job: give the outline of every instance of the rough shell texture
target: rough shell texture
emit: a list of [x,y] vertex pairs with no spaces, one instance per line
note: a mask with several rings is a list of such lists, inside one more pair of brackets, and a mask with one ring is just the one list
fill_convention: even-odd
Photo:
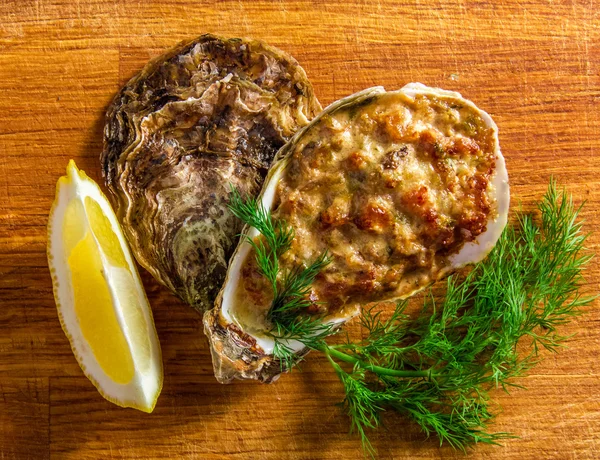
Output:
[[[291,154],[298,153],[294,158],[306,159],[304,148],[315,142],[326,141],[327,131],[322,129],[332,118],[341,121],[344,112],[355,113],[370,105],[377,104],[379,100],[397,94],[399,100],[410,100],[419,96],[442,98],[452,103],[456,102],[478,114],[491,137],[486,138],[486,151],[494,167],[490,180],[489,192],[496,205],[496,211],[488,216],[487,227],[471,242],[466,243],[454,253],[440,252],[440,257],[447,261],[421,284],[388,294],[388,299],[377,290],[371,300],[385,301],[408,297],[437,279],[464,265],[481,260],[493,247],[506,224],[509,201],[508,178],[504,161],[499,148],[496,125],[490,117],[458,94],[418,84],[411,84],[396,92],[387,93],[380,87],[366,90],[339,101],[327,108],[281,149],[263,187],[260,197],[261,204],[276,213],[284,207],[283,198],[276,195],[278,184],[284,183],[285,173],[293,163]],[[273,340],[266,334],[258,332],[255,325],[246,330],[240,321],[241,315],[236,311],[237,287],[243,272],[244,260],[250,255],[250,245],[240,242],[231,260],[224,285],[217,298],[214,309],[204,314],[205,331],[211,344],[215,374],[218,380],[225,384],[235,378],[259,380],[265,382],[273,382],[282,371],[280,362],[273,357]],[[355,308],[326,317],[328,321],[341,325],[357,313]],[[299,342],[291,341],[286,344],[301,355],[307,352]],[[255,228],[246,228],[245,232],[251,239],[259,236]],[[346,151],[360,150],[361,146],[350,144]],[[313,238],[324,242],[321,232]],[[243,305],[244,313],[248,310],[247,305]],[[341,132],[346,133],[342,123]],[[256,317],[260,317],[261,313],[256,312]]]
[[304,71],[292,57],[277,49],[255,40],[239,39],[224,39],[211,35],[204,35],[197,39],[183,44],[151,62],[122,88],[107,111],[104,138],[105,144],[101,159],[104,178],[116,205],[117,214],[137,260],[158,280],[186,302],[202,311],[211,307],[224,278],[228,261],[234,249],[241,226],[226,207],[231,186],[251,195],[257,194],[275,153],[299,128],[307,124],[321,109]]
[[[251,335],[247,334],[233,323],[223,320],[219,313],[220,309],[216,308],[204,313],[204,331],[209,339],[214,372],[215,376],[220,383],[229,383],[235,379],[242,379],[257,380],[263,383],[272,383],[278,379],[283,370],[281,362],[276,359],[269,353],[265,352]],[[309,350],[301,350],[298,355],[299,359]]]

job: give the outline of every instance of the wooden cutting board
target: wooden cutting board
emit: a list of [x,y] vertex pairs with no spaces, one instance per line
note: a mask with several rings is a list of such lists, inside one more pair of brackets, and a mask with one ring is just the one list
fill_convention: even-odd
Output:
[[[46,224],[56,182],[71,157],[96,180],[101,180],[98,157],[102,147],[103,112],[116,91],[150,59],[179,42],[205,32],[262,39],[294,55],[306,70],[323,105],[373,84],[395,90],[411,80],[459,91],[495,117],[511,178],[513,206],[528,209],[543,193],[552,175],[572,193],[577,203],[588,200],[583,212],[591,251],[598,253],[600,238],[600,9],[590,1],[348,0],[314,1],[164,1],[52,0],[44,1],[2,0],[0,10],[0,459],[192,458],[197,459],[362,459],[359,439],[348,434],[349,423],[334,404],[343,398],[338,380],[321,357],[311,354],[301,371],[284,376],[273,386],[239,382],[225,387],[215,382],[200,317],[143,274],[164,353],[165,385],[153,415],[111,405],[101,397],[79,369],[57,319],[46,258]],[[504,447],[478,446],[468,457],[491,459],[600,459],[600,314],[597,301],[586,314],[562,329],[565,334],[576,334],[562,353],[546,357],[529,377],[517,381],[529,390],[515,389],[510,396],[498,391],[492,396],[503,408],[492,428],[521,436],[504,442]],[[465,458],[430,439],[400,418],[387,418],[387,428],[371,436],[381,459]],[[600,269],[596,258],[587,272],[588,293],[599,292]]]

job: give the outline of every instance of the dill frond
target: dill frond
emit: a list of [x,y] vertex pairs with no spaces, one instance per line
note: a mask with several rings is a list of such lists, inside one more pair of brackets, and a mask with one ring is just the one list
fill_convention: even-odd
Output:
[[279,257],[290,248],[294,237],[294,230],[283,221],[272,219],[270,214],[256,198],[250,197],[244,200],[237,189],[231,187],[230,202],[228,206],[232,213],[246,224],[257,229],[264,237],[266,244],[261,240],[255,241],[246,235],[246,240],[254,249],[258,266],[261,271],[269,281],[276,295],[278,288],[277,279],[279,272]]
[[256,198],[243,199],[236,188],[232,188],[229,207],[233,214],[246,224],[257,229],[264,239],[255,240],[246,236],[247,242],[253,247],[257,264],[262,273],[270,282],[273,292],[273,300],[266,316],[273,326],[270,333],[275,342],[273,355],[280,360],[282,369],[291,369],[300,359],[289,345],[290,340],[296,340],[308,347],[315,344],[333,332],[333,325],[324,322],[319,318],[304,315],[312,303],[307,297],[314,279],[330,262],[330,256],[325,252],[307,266],[298,266],[286,271],[280,270],[279,259],[291,246],[295,231],[282,220],[274,219]]
[[359,433],[366,455],[376,456],[367,431],[380,427],[382,412],[391,410],[401,413],[416,423],[427,436],[434,435],[442,442],[462,451],[478,443],[496,444],[512,434],[490,432],[488,426],[494,415],[490,408],[490,391],[498,387],[507,391],[515,385],[512,379],[525,375],[538,361],[540,350],[557,351],[568,337],[560,334],[558,328],[580,313],[594,298],[579,293],[583,280],[582,271],[592,256],[583,254],[586,237],[577,219],[579,211],[565,191],[559,192],[553,179],[538,207],[539,216],[520,215],[516,227],[507,227],[488,257],[463,276],[451,276],[447,279],[445,297],[439,300],[431,294],[426,296],[420,313],[412,320],[406,313],[407,301],[398,302],[390,318],[383,320],[381,311],[374,307],[363,311],[361,322],[369,334],[362,342],[328,345],[324,339],[335,331],[334,326],[302,313],[309,304],[306,296],[315,277],[330,262],[326,253],[307,267],[299,267],[282,275],[276,259],[290,247],[294,233],[282,223],[275,220],[253,200],[243,202],[237,194],[232,201],[232,209],[236,215],[262,233],[268,245],[253,242],[258,264],[273,286],[275,299],[269,312],[275,340],[275,354],[289,370],[300,359],[289,345],[289,340],[297,340],[307,347],[325,353],[344,387],[346,396],[341,405],[351,420],[351,431]]
[[[380,311],[366,310],[361,323],[370,333],[362,343],[336,347],[336,351],[374,366],[400,370],[414,369],[428,372],[427,378],[396,377],[370,371],[371,379],[362,382],[374,392],[369,394],[354,391],[352,405],[345,404],[346,412],[361,435],[366,453],[372,454],[372,445],[365,441],[366,429],[376,427],[374,414],[367,418],[355,409],[363,404],[367,408],[400,412],[416,422],[427,436],[434,434],[442,442],[462,451],[477,443],[495,444],[511,435],[507,433],[492,433],[487,428],[494,414],[489,410],[490,399],[489,391],[498,387],[508,391],[514,378],[522,376],[538,362],[540,349],[557,351],[567,337],[558,333],[557,328],[579,314],[594,298],[581,295],[579,290],[583,280],[582,271],[591,256],[582,254],[586,237],[576,219],[581,208],[575,208],[566,192],[559,193],[553,180],[539,205],[540,221],[531,215],[519,216],[518,228],[508,227],[486,260],[478,264],[464,277],[452,276],[447,279],[445,297],[439,302],[431,295],[425,297],[423,308],[416,319],[410,320],[404,313],[406,302],[399,302],[391,318],[385,322],[380,319]],[[519,343],[529,345],[528,350],[516,349]],[[339,378],[347,386],[347,375]]]

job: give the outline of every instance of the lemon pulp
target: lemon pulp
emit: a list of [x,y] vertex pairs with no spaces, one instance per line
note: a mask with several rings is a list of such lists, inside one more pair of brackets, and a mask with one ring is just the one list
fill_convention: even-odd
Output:
[[120,327],[112,304],[112,300],[103,268],[101,256],[97,245],[90,230],[85,228],[86,216],[80,200],[74,200],[69,203],[65,213],[63,234],[67,259],[70,270],[73,289],[74,309],[83,335],[102,369],[115,383],[126,384],[134,377],[134,366],[127,342]]
[[[81,200],[72,200],[65,210],[63,239],[74,291],[74,307],[82,333],[101,367],[110,379],[119,384],[126,384],[130,382],[135,373],[134,360],[142,372],[147,371],[151,353],[146,323],[133,277],[130,271],[118,238],[112,229],[110,222],[97,202],[87,195],[82,206]],[[131,340],[137,344],[131,350],[121,328],[113,305],[116,301],[120,302],[124,318],[122,322],[130,333]],[[112,294],[107,280],[108,270],[113,271],[114,275],[112,280],[113,288],[117,295]],[[108,267],[102,263],[102,254],[105,257]],[[89,227],[84,226],[87,220]]]
[[124,326],[127,330],[129,338],[134,344],[132,351],[133,357],[140,371],[145,372],[149,368],[151,357],[151,349],[148,334],[148,327],[143,312],[143,307],[141,303],[141,297],[137,289],[134,277],[129,268],[121,244],[113,230],[109,220],[98,203],[88,196],[85,200],[85,208],[90,226],[100,248],[105,256],[115,275],[112,279],[112,284],[116,294],[113,301],[120,300]]

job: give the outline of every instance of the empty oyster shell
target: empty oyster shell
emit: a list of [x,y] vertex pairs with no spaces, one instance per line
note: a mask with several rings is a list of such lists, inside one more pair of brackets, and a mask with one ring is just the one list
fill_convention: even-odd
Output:
[[[333,260],[314,281],[309,297],[313,304],[311,311],[325,317],[325,321],[341,324],[356,315],[363,304],[406,298],[460,267],[483,259],[495,244],[506,224],[509,202],[508,177],[498,141],[497,128],[490,116],[457,93],[412,83],[397,91],[387,92],[381,87],[368,89],[334,103],[294,136],[280,151],[262,189],[260,200],[275,218],[283,219],[294,227],[296,235],[291,249],[282,256],[280,263],[284,269],[307,265],[327,250]],[[270,326],[266,318],[272,294],[257,266],[251,245],[242,240],[236,249],[214,309],[204,314],[205,331],[211,344],[215,376],[223,383],[239,378],[273,381],[281,372],[280,363],[272,356],[274,343],[268,333]],[[299,342],[290,341],[286,344],[300,354],[307,352]],[[255,228],[244,228],[250,238],[261,238]]]
[[129,81],[117,95],[108,110],[104,135],[105,145],[101,158],[104,178],[116,205],[117,214],[137,261],[157,279],[185,301],[201,311],[211,307],[224,278],[228,261],[234,249],[241,226],[226,207],[231,185],[251,195],[257,194],[275,153],[300,128],[322,110],[304,71],[292,57],[277,49],[255,40],[222,38],[204,34],[198,39],[182,44],[146,65],[140,73]]

